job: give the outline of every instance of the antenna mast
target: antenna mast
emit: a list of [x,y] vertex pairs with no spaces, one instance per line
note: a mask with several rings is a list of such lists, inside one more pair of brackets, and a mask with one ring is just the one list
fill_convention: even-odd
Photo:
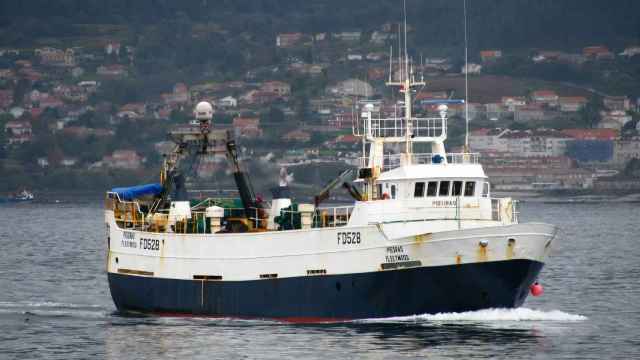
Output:
[[464,31],[465,61],[465,98],[465,144],[464,149],[465,153],[469,151],[469,118],[468,95],[468,74],[469,70],[468,65],[468,50],[467,27],[467,15],[466,0],[463,0],[464,24]]
[[[404,0],[404,12],[403,17],[404,33],[404,60],[403,57],[403,50],[400,48],[398,59],[399,63],[398,66],[400,77],[397,81],[391,81],[387,82],[387,86],[396,86],[400,87],[400,92],[404,94],[404,102],[405,112],[404,116],[405,132],[405,147],[403,157],[403,164],[408,165],[411,163],[412,143],[412,127],[414,119],[412,115],[412,87],[425,85],[424,81],[415,81],[414,77],[411,73],[409,67],[409,61],[407,45],[407,25],[406,0]],[[398,42],[400,47],[402,46],[401,32],[398,28],[398,33],[399,37]]]

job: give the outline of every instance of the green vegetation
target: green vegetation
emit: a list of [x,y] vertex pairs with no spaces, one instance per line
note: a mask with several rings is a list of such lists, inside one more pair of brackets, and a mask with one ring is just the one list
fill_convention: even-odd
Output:
[[[0,2],[0,47],[21,49],[22,54],[0,57],[0,68],[18,71],[15,60],[29,60],[43,76],[42,80],[0,80],[0,88],[13,90],[13,106],[19,106],[30,91],[51,92],[59,84],[72,85],[81,80],[100,80],[101,86],[87,101],[95,110],[86,112],[65,126],[113,131],[114,135],[69,136],[52,130],[66,113],[47,110],[39,116],[21,118],[32,125],[34,139],[28,144],[7,146],[7,135],[0,131],[0,173],[5,189],[38,184],[49,186],[58,180],[63,187],[100,187],[120,180],[107,171],[99,172],[64,169],[53,170],[65,157],[74,157],[86,167],[118,149],[133,149],[147,159],[145,166],[153,169],[161,160],[151,145],[162,140],[171,125],[186,123],[191,117],[191,109],[178,106],[171,110],[168,121],[119,119],[114,115],[123,104],[153,102],[157,108],[159,94],[170,92],[176,83],[196,84],[243,80],[258,83],[265,80],[283,80],[292,86],[289,100],[243,110],[243,114],[216,114],[215,123],[229,125],[235,115],[260,117],[264,136],[254,140],[240,139],[241,143],[261,153],[278,152],[278,157],[293,147],[322,148],[322,144],[338,135],[315,132],[305,145],[281,142],[284,133],[304,125],[319,125],[321,117],[312,112],[311,99],[321,97],[328,85],[349,78],[366,79],[369,69],[382,65],[364,61],[345,61],[346,53],[386,52],[398,40],[390,39],[379,44],[369,42],[371,33],[402,19],[401,4],[396,0],[371,1],[365,0],[344,1],[234,0],[180,2],[164,0],[24,0]],[[603,44],[615,52],[640,41],[640,21],[631,14],[640,14],[640,1],[618,0],[614,6],[598,0],[576,2],[549,0],[468,1],[469,10],[470,62],[480,62],[479,51],[483,49],[500,49],[506,55],[492,64],[485,62],[482,76],[472,76],[470,80],[471,102],[498,102],[503,95],[525,96],[537,89],[555,90],[560,96],[577,95],[589,97],[589,103],[578,114],[547,122],[557,127],[596,127],[603,101],[600,94],[640,96],[640,57],[602,61],[589,61],[580,64],[534,63],[531,57],[536,50],[561,50],[568,53],[579,53],[582,47]],[[407,0],[411,57],[449,57],[455,73],[459,71],[463,53],[462,0]],[[90,55],[80,62],[85,74],[73,79],[65,69],[43,66],[32,48],[50,45],[63,49],[79,46],[78,52]],[[308,35],[362,30],[362,40],[353,42],[304,40],[304,44],[286,49],[276,47],[275,40],[278,33],[302,32]],[[447,90],[459,99],[464,95],[464,78],[450,74],[428,79],[428,91]],[[464,138],[464,120],[454,117],[449,122],[449,146],[462,145]],[[328,66],[319,75],[302,75],[289,68],[295,62],[320,63]],[[108,79],[95,74],[99,65],[125,65],[128,76]],[[112,40],[122,44],[119,55],[104,53],[104,45]],[[501,126],[531,127],[539,124],[514,124],[513,119],[501,119]],[[480,117],[471,126],[493,126],[499,124]],[[637,115],[622,131],[626,134],[634,134]],[[37,166],[38,158],[45,158],[52,164],[50,171]],[[233,88],[225,92],[236,97],[248,89]],[[338,150],[320,149],[323,156],[338,156]],[[12,118],[4,114],[0,119],[1,127]],[[318,174],[304,174],[301,179],[316,179]],[[378,88],[382,86],[382,80],[371,81]],[[354,150],[349,144],[343,151]]]

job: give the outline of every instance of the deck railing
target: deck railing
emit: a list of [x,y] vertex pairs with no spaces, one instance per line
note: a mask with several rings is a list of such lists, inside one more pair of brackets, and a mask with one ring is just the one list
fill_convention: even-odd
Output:
[[[393,117],[389,118],[371,118],[371,132],[374,137],[381,138],[401,138],[407,135],[406,126],[406,122],[404,118],[398,117]],[[440,117],[433,117],[423,118],[413,117],[410,122],[411,124],[411,132],[414,137],[423,137],[438,138],[446,135],[446,120],[444,120]]]
[[353,212],[354,206],[337,206],[333,207],[327,207],[317,208],[314,213],[313,222],[314,227],[339,227],[347,225]]
[[[478,164],[480,153],[448,153],[446,155],[447,163],[452,164]],[[414,153],[411,158],[411,163],[416,165],[423,164],[439,164],[444,163],[434,153]],[[401,164],[401,154],[391,154],[383,156],[383,171],[391,170],[400,166]],[[360,167],[368,167],[369,157],[360,157],[359,159]]]

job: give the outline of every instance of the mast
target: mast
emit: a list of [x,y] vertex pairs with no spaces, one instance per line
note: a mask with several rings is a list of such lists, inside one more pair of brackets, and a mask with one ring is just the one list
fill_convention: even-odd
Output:
[[[409,61],[407,45],[407,25],[406,0],[404,0],[403,16],[404,34],[404,51],[399,49],[399,66],[400,78],[396,81],[390,81],[385,84],[389,86],[396,86],[400,87],[400,92],[404,94],[404,104],[405,108],[404,115],[404,130],[405,128],[404,139],[405,144],[402,159],[403,165],[411,165],[412,150],[412,126],[413,122],[412,107],[412,87],[421,86],[425,85],[424,80],[416,81],[413,75],[413,71],[409,71]],[[399,44],[402,44],[402,40],[398,39]],[[404,59],[401,57],[404,52]],[[400,30],[398,32],[400,37]]]
[[467,15],[466,0],[463,0],[464,24],[464,40],[465,72],[465,139],[464,152],[467,153],[469,152],[469,118],[468,95],[468,71],[469,73],[468,64],[468,50],[467,27]]

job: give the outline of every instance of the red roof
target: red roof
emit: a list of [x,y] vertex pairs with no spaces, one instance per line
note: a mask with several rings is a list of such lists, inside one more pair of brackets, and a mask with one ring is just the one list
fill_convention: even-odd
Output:
[[607,47],[603,46],[592,46],[588,47],[583,48],[583,54],[588,56],[591,55],[595,55],[600,54],[609,53],[609,49]]
[[237,117],[233,119],[233,126],[242,128],[249,127],[253,127],[257,128],[259,125],[260,120],[261,119],[257,118]]
[[576,139],[583,140],[613,140],[619,136],[619,131],[615,129],[608,129],[605,128],[601,129],[570,129],[562,130],[563,133],[572,137]]
[[360,141],[361,141],[360,138],[357,137],[352,134],[344,134],[346,135],[341,135],[336,138],[335,140],[336,142],[351,143],[356,143]]
[[472,130],[471,133],[471,135],[480,136],[484,136],[488,134],[492,130],[488,128],[482,128],[480,129]]
[[533,97],[556,97],[557,95],[555,91],[549,90],[540,90],[532,92]]
[[588,101],[586,97],[580,96],[576,96],[572,97],[560,97],[559,100],[560,103],[585,103]]

